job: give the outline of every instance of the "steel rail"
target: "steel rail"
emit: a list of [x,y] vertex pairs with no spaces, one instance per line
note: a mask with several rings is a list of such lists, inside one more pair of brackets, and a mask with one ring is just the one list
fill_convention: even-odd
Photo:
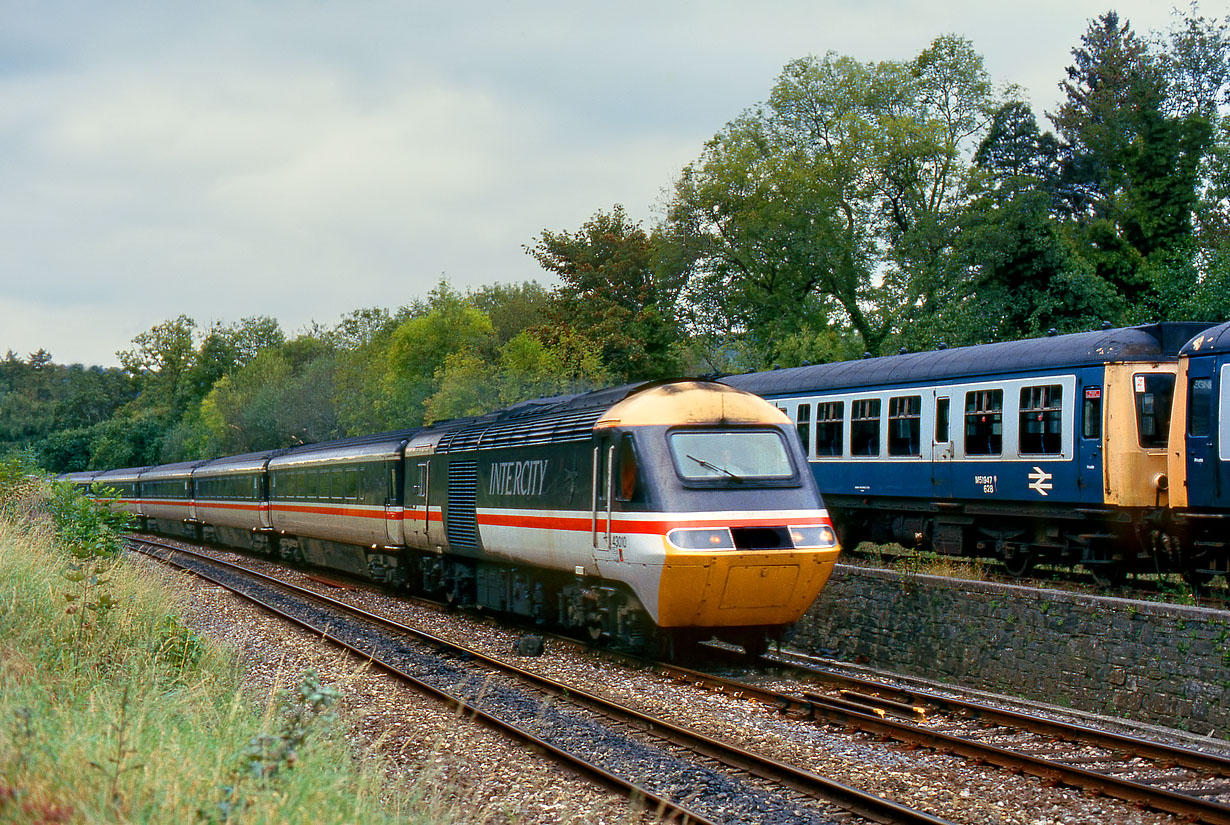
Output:
[[1024,772],[1052,781],[1092,790],[1123,800],[1214,825],[1230,825],[1230,806],[1169,790],[1100,773],[966,738],[956,736],[832,704],[818,695],[813,701],[816,715],[836,724],[841,724],[911,743]]
[[[154,554],[148,554],[234,593],[278,617],[310,631],[325,640],[372,663],[396,678],[456,709],[460,717],[476,719],[547,754],[562,764],[624,794],[632,802],[653,809],[660,816],[685,825],[718,825],[711,820],[681,805],[637,785],[581,757],[564,750],[520,727],[485,711],[469,702],[425,682],[391,664],[332,635],[328,630],[287,612],[254,595],[242,592],[202,571],[191,568]],[[331,601],[322,596],[261,574],[179,548],[141,538],[133,540],[179,553],[191,554],[215,564],[228,566],[275,584]]]
[[1218,776],[1230,776],[1230,758],[1153,741],[1001,709],[968,700],[945,697],[922,690],[892,687],[874,681],[803,665],[784,659],[770,658],[835,684],[860,689],[872,695],[846,695],[846,702],[805,691],[800,698],[731,679],[667,663],[655,664],[658,671],[690,683],[772,705],[784,713],[814,715],[836,724],[853,726],[884,736],[921,745],[1074,786],[1207,823],[1230,825],[1230,806],[1148,784],[1120,778],[956,736],[885,718],[890,713],[914,718],[928,706],[961,713],[1010,727],[1022,727],[1032,732],[1138,756]]
[[[971,700],[943,696],[926,690],[892,686],[871,680],[790,662],[792,667],[796,667],[829,683],[857,689],[875,696],[910,705],[925,705],[947,711],[964,713],[970,717],[1021,728],[1037,733],[1140,756],[1160,762],[1176,764],[1191,769],[1221,776],[1230,776],[1230,758],[1124,734],[1101,730],[1076,723],[1059,721],[999,708]],[[808,700],[811,696],[805,692],[803,697]]]

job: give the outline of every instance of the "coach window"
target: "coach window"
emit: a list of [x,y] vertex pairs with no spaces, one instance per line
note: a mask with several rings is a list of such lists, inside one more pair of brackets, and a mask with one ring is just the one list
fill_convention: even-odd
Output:
[[965,446],[964,450],[966,455],[999,455],[1002,451],[1002,425],[1003,389],[973,391],[966,393],[965,426]]
[[811,404],[799,404],[797,409],[796,426],[801,443],[805,454],[809,456],[812,454],[810,439]]
[[1150,448],[1166,447],[1167,443],[1174,386],[1176,378],[1173,374],[1146,373],[1134,375],[1139,443],[1141,447]]
[[921,456],[921,396],[906,396],[889,399],[889,454],[893,456]]
[[940,444],[947,443],[950,439],[950,398],[946,397],[937,397],[936,401],[935,416],[935,436],[934,441]]
[[857,456],[878,456],[880,452],[880,417],[881,403],[880,399],[864,399],[852,401],[851,420],[851,454]]
[[1058,384],[1045,386],[1023,387],[1020,392],[1019,422],[1020,454],[1059,455],[1062,451],[1062,387]]
[[816,409],[816,433],[815,456],[843,456],[843,447],[844,401],[818,403]]

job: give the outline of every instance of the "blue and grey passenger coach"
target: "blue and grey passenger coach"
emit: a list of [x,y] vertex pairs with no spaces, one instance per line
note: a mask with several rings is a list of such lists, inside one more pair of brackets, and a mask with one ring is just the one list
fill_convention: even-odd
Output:
[[1166,514],[1172,492],[1167,452],[1181,347],[1208,324],[1165,323],[874,358],[726,377],[724,383],[763,396],[791,418],[844,545],[893,541],[946,554],[997,557],[1012,574],[1025,575],[1038,560],[1085,564],[1099,578],[1111,582],[1124,571],[1162,568],[1196,574],[1208,561],[1167,537]]

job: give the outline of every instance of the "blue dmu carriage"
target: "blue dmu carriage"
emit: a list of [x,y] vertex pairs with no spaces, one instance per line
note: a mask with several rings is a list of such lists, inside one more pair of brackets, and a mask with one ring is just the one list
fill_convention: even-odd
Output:
[[845,547],[864,541],[894,542],[947,554],[997,557],[1012,574],[1023,575],[1039,560],[1084,564],[1102,580],[1113,580],[1128,569],[1195,569],[1191,552],[1165,538],[1169,490],[1167,451],[1180,348],[1208,324],[1166,323],[899,355],[725,377],[724,382],[767,398],[791,417]]
[[1199,580],[1227,572],[1227,557],[1230,553],[1230,323],[1225,323],[1198,334],[1181,349],[1178,385],[1184,391],[1177,395],[1171,430],[1170,475],[1172,485],[1170,534],[1196,562]]

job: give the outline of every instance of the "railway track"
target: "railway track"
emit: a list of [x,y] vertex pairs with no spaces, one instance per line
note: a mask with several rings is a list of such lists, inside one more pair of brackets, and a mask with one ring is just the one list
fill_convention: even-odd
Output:
[[990,705],[913,688],[904,688],[807,664],[794,657],[769,655],[765,663],[790,668],[830,689],[825,693],[804,687],[790,694],[708,672],[661,663],[658,670],[679,680],[770,705],[800,720],[814,720],[900,742],[911,747],[923,747],[1107,796],[1193,821],[1230,825],[1230,757],[1097,729],[1040,715],[1002,709]]
[[642,802],[673,821],[693,823],[778,822],[834,822],[858,818],[872,822],[942,825],[943,819],[619,704],[574,685],[548,678],[426,632],[394,622],[329,597],[180,547],[143,537],[137,540],[152,555],[198,574],[378,664],[389,673],[453,705],[463,713],[509,733],[575,769]]

